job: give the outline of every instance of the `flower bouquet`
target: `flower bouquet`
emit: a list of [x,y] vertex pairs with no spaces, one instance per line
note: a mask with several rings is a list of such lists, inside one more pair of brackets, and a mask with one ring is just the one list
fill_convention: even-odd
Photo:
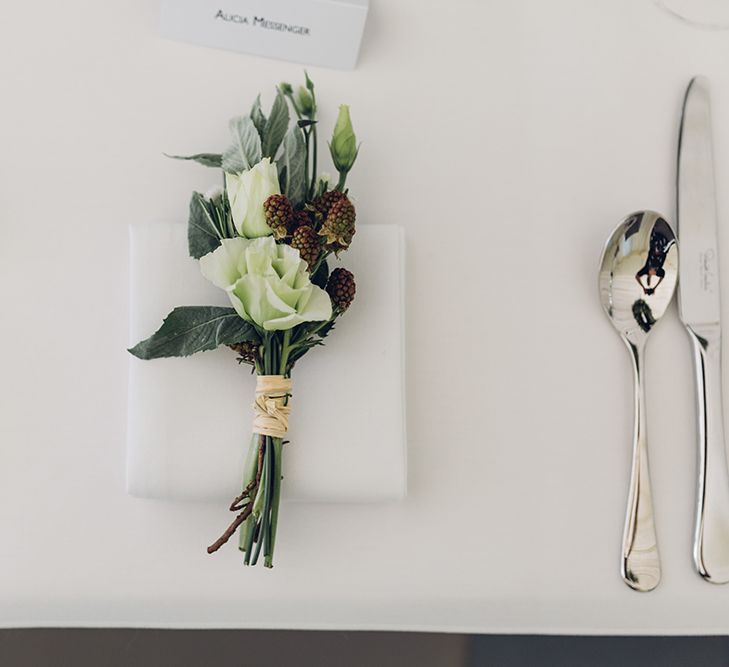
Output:
[[347,176],[359,151],[347,106],[341,105],[329,148],[339,178],[335,186],[317,172],[317,104],[313,82],[306,74],[305,84],[295,92],[290,84],[280,84],[268,117],[263,112],[259,95],[248,114],[231,119],[232,144],[222,153],[174,157],[222,170],[224,186],[191,197],[188,230],[189,254],[199,262],[202,275],[227,293],[232,307],[188,306],[174,308],[156,333],[128,350],[139,359],[185,356],[226,345],[236,353],[238,363],[250,365],[257,376],[252,436],[246,460],[241,492],[233,499],[229,509],[237,515],[221,536],[207,548],[209,554],[215,552],[239,530],[239,544],[246,565],[256,565],[262,552],[264,565],[272,568],[281,494],[282,458],[291,407],[292,386],[291,371],[298,360],[330,334],[338,317],[348,309],[355,295],[354,276],[344,268],[329,269],[329,260],[349,247],[355,232],[355,209],[345,189]]

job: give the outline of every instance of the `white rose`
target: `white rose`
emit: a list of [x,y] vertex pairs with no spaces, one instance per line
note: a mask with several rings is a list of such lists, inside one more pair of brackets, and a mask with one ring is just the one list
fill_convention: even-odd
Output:
[[227,195],[230,202],[233,221],[239,234],[246,238],[254,238],[271,235],[272,231],[266,222],[263,204],[268,197],[273,194],[280,194],[280,189],[276,165],[268,158],[264,158],[250,169],[239,174],[225,173]]
[[332,305],[328,293],[311,282],[306,262],[301,259],[298,251],[285,244],[277,244],[272,237],[252,239],[238,238],[223,239],[219,248],[199,259],[203,275],[215,285],[225,290],[234,308],[243,319],[253,322],[265,330],[286,330],[306,321],[328,321],[332,315]]

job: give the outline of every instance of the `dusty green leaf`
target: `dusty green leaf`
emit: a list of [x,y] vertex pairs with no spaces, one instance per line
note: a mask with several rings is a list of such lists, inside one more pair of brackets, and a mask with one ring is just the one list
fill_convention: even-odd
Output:
[[233,139],[231,146],[222,155],[222,168],[227,172],[238,173],[249,169],[259,162],[262,157],[261,139],[252,119],[248,116],[240,116],[230,120],[230,128]]
[[165,153],[165,156],[173,159],[189,161],[193,161],[208,167],[220,168],[222,165],[222,155],[218,154],[206,153],[192,155],[188,156],[170,155]]
[[286,134],[283,140],[283,153],[278,162],[279,174],[283,172],[286,182],[282,186],[284,192],[295,206],[304,201],[306,193],[306,147],[301,129],[294,124]]
[[197,259],[214,250],[220,245],[221,234],[217,227],[211,209],[212,204],[199,193],[193,192],[190,202],[188,228],[188,247],[190,256]]
[[250,117],[263,142],[263,139],[266,122],[266,118],[262,111],[260,95],[258,95],[253,105],[250,113]]
[[211,306],[185,306],[175,308],[164,320],[160,329],[151,336],[128,350],[133,355],[141,359],[151,359],[167,357],[183,357],[202,351],[211,350],[221,345],[245,342],[259,342],[260,338],[254,327],[243,319],[231,308]]
[[289,115],[288,106],[284,97],[279,91],[275,99],[263,133],[262,148],[262,153],[264,157],[269,157],[273,160],[280,145],[287,131],[289,124]]

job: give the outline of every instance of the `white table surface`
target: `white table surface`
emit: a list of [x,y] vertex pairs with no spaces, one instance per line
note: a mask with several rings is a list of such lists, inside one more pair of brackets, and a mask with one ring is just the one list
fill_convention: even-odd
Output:
[[[128,297],[127,224],[142,219],[185,219],[189,192],[209,184],[205,168],[165,160],[161,152],[191,153],[224,147],[227,120],[279,80],[297,80],[301,69],[295,65],[163,41],[156,34],[156,2],[45,2],[8,4],[0,28],[0,207],[4,237],[0,249],[2,383],[0,389],[0,626],[45,625],[430,629],[452,631],[576,633],[729,633],[729,589],[704,584],[692,570],[690,554],[695,468],[693,385],[688,341],[672,307],[647,348],[648,411],[655,503],[665,578],[656,592],[640,596],[623,585],[617,571],[629,462],[632,399],[628,356],[597,304],[596,267],[601,247],[615,222],[633,209],[648,207],[673,215],[674,154],[683,88],[698,71],[713,80],[719,181],[729,179],[729,33],[690,28],[645,0],[393,1],[373,2],[359,68],[352,73],[311,69],[328,128],[338,103],[348,101],[363,146],[351,183],[362,221],[402,224],[408,243],[407,309],[408,497],[401,503],[377,505],[289,505],[281,519],[275,570],[244,569],[234,548],[209,558],[202,548],[220,523],[217,504],[167,503],[130,498],[124,491]],[[729,188],[719,188],[719,211],[729,216]],[[721,230],[721,253],[729,263],[729,231]],[[729,300],[729,269],[723,272],[724,297]]]

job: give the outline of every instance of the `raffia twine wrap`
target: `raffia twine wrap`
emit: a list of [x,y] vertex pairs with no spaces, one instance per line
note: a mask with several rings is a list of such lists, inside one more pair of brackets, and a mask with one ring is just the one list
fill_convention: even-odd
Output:
[[257,378],[255,403],[253,404],[254,416],[252,432],[259,434],[280,438],[284,437],[288,430],[288,424],[291,408],[285,404],[292,391],[292,380],[282,375],[259,375]]

